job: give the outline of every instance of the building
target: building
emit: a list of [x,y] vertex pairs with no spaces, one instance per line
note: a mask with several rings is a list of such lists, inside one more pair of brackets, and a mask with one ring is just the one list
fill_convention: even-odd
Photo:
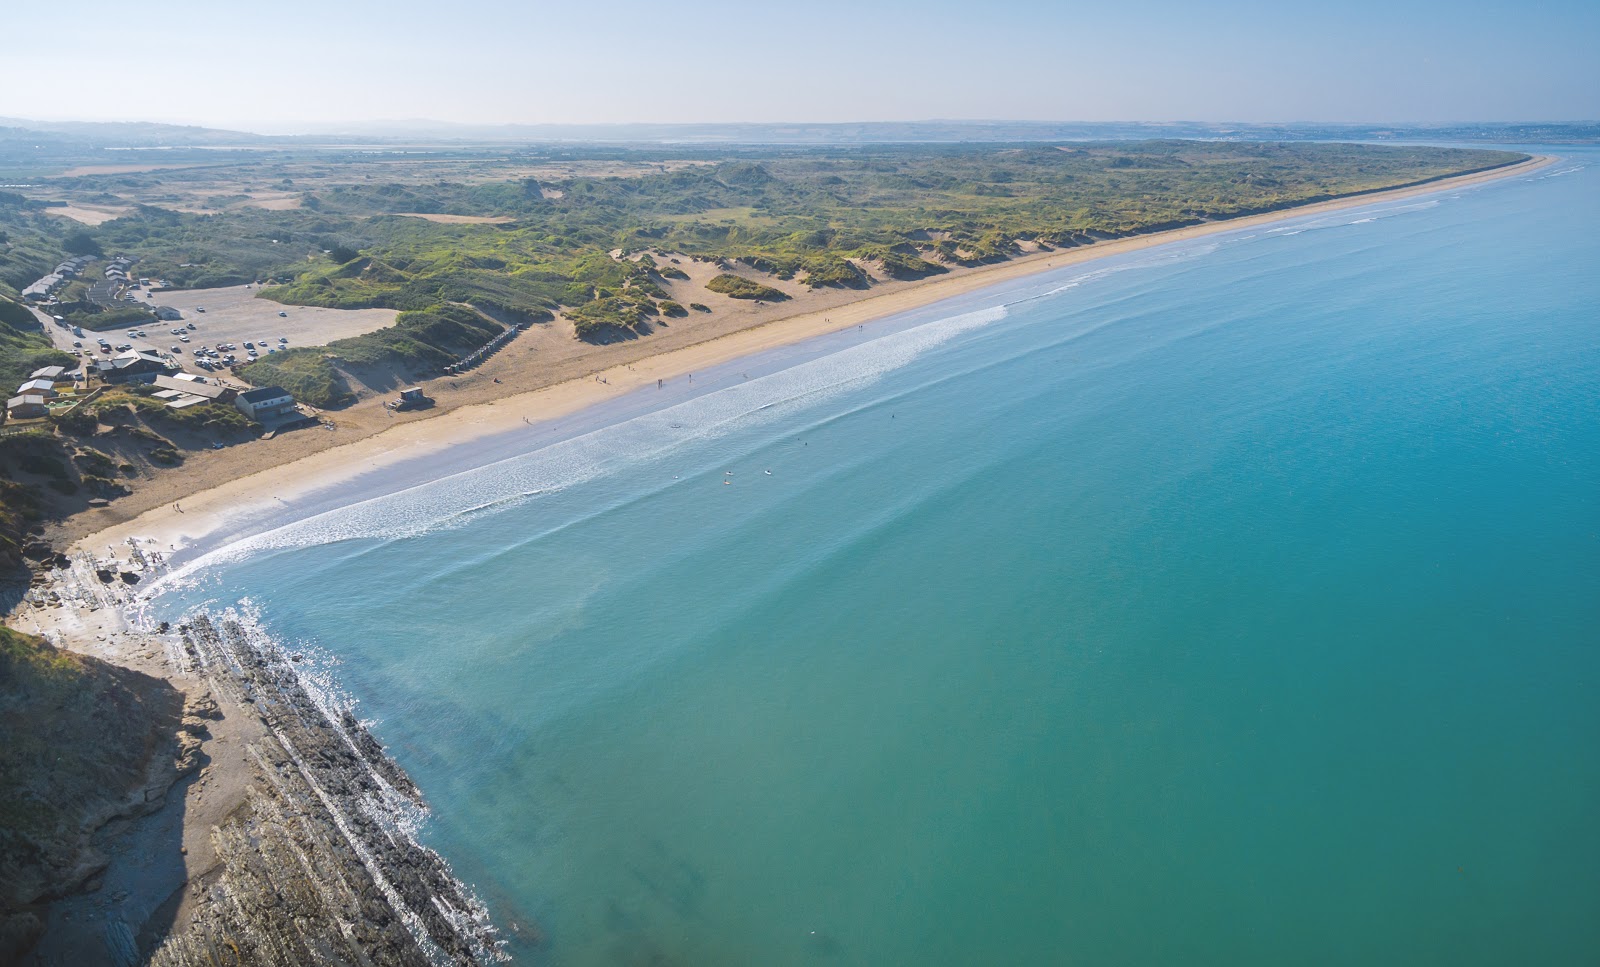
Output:
[[398,398],[385,404],[395,410],[404,410],[425,408],[432,406],[434,401],[425,395],[421,389],[413,387],[402,389]]
[[135,350],[121,353],[109,359],[95,360],[93,372],[106,383],[148,382],[155,376],[169,373],[178,368],[157,354],[147,350],[139,351]]
[[159,320],[166,321],[177,321],[183,318],[181,311],[176,308],[169,306],[158,306],[153,307],[154,313]]
[[151,381],[158,389],[155,397],[167,400],[170,407],[181,408],[201,402],[214,402],[225,403],[234,400],[237,391],[230,388],[206,382],[197,377],[185,379],[190,374],[180,374],[176,376],[158,375]]
[[40,395],[24,394],[12,398],[7,401],[7,414],[9,419],[26,419],[48,416],[48,407],[46,398]]
[[35,371],[31,375],[30,379],[41,379],[55,381],[60,381],[67,371],[65,367],[59,366],[47,366]]
[[19,386],[17,392],[19,396],[27,396],[36,395],[48,399],[53,399],[58,395],[54,387],[54,381],[46,379],[34,379],[26,382]]
[[297,414],[296,405],[291,395],[280,387],[272,386],[252,390],[239,394],[234,401],[235,405],[247,416],[256,421],[273,420]]
[[50,298],[56,288],[60,286],[64,280],[62,276],[55,273],[42,278],[23,289],[21,294],[24,299],[30,301],[44,301]]

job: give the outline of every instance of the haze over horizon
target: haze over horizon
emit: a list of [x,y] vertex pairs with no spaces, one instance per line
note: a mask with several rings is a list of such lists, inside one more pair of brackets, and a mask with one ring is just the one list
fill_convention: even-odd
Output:
[[179,0],[137,14],[103,0],[86,0],[67,21],[37,6],[10,12],[7,26],[32,43],[7,52],[8,73],[40,81],[0,89],[0,114],[42,120],[147,120],[280,133],[337,125],[429,120],[462,124],[787,123],[949,120],[1318,122],[1425,123],[1488,120],[1576,120],[1600,118],[1600,62],[1587,48],[1600,31],[1600,7],[1562,1],[1531,10],[1500,3],[1380,5],[1370,0],[1310,13],[1247,0],[1200,8],[1160,0],[1112,9],[1024,2],[978,16],[949,0],[859,7],[832,0],[777,11],[719,0],[674,9],[624,0],[600,15],[587,7],[474,0],[447,9],[419,0],[335,8],[290,0],[265,13]]

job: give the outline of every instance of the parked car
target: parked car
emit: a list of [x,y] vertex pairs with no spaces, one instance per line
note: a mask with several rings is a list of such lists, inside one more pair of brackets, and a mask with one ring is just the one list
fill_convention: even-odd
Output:
[[178,345],[174,345],[170,347],[170,352],[181,354],[183,349]]
[[285,311],[281,311],[277,314],[281,317],[286,318],[287,316],[287,312]]

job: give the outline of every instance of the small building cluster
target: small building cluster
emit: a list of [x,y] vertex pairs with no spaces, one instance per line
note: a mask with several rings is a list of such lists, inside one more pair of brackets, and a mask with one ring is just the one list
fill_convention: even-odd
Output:
[[49,402],[61,395],[55,386],[67,372],[62,366],[50,366],[34,371],[29,378],[18,387],[16,395],[7,401],[6,410],[8,419],[29,419],[47,416],[49,411]]
[[104,274],[107,281],[126,284],[129,278],[128,272],[135,260],[127,256],[116,256],[110,260]]
[[21,295],[26,301],[43,302],[51,298],[58,289],[72,279],[78,276],[89,263],[95,260],[95,256],[81,255],[66,260],[58,265],[51,274],[45,276],[23,289]]

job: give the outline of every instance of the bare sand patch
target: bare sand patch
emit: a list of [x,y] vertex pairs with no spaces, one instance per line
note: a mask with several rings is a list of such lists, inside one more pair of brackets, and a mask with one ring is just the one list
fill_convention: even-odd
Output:
[[72,177],[100,175],[137,173],[160,170],[171,170],[210,166],[191,162],[185,163],[164,163],[105,165],[87,165],[74,167],[66,170],[56,177]]
[[255,195],[248,201],[240,203],[239,207],[278,211],[299,209],[302,203],[302,196],[297,193],[285,193],[273,195]]
[[391,213],[397,216],[418,218],[441,224],[502,224],[512,222],[513,218],[509,216],[481,216],[403,212]]
[[96,226],[126,214],[133,209],[128,207],[108,206],[97,206],[73,204],[63,207],[52,207],[43,209],[46,213],[71,219],[87,225]]

